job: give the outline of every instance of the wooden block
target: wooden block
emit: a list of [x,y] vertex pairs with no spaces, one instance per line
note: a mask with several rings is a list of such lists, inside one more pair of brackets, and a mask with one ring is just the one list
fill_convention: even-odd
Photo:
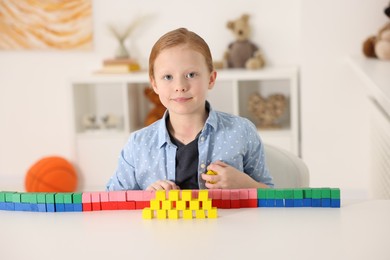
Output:
[[256,199],[256,200],[258,199],[257,194],[257,189],[248,189],[248,199]]
[[158,210],[161,209],[161,203],[160,201],[156,199],[152,199],[150,202],[150,208],[154,210]]
[[182,190],[181,193],[181,200],[186,201],[191,201],[192,199],[192,191],[190,190]]
[[208,210],[212,208],[212,200],[210,199],[207,200],[202,202],[202,209]]
[[192,210],[188,209],[184,210],[183,211],[183,219],[191,219],[193,218],[193,214]]
[[240,198],[240,191],[236,189],[232,189],[234,190],[230,190],[230,199],[233,200],[239,200]]
[[208,218],[214,219],[218,217],[218,213],[217,208],[213,207],[212,209],[208,210]]
[[206,210],[200,209],[199,209],[195,211],[196,213],[196,218],[199,219],[204,219],[206,218],[205,211]]
[[153,219],[154,215],[154,211],[152,209],[148,208],[144,208],[142,211],[142,218],[145,219]]
[[199,190],[198,195],[198,200],[204,202],[202,201],[207,201],[209,196],[208,194],[209,194],[208,190]]
[[178,219],[179,217],[179,211],[175,209],[172,209],[168,210],[168,218],[171,219]]
[[155,192],[156,196],[156,199],[160,201],[165,201],[166,199],[166,191],[164,190],[159,190]]
[[209,197],[214,200],[221,200],[222,198],[222,190],[220,189],[216,189],[212,190],[212,195],[210,196]]
[[168,195],[168,200],[173,201],[177,201],[179,200],[179,196],[180,192],[179,190],[169,190]]
[[172,201],[168,200],[164,200],[166,201],[162,201],[162,209],[167,210],[171,210],[173,208],[172,205]]
[[176,202],[176,209],[179,210],[185,210],[187,208],[186,205],[186,201],[180,200]]
[[103,202],[109,202],[109,192],[100,192],[100,201]]
[[116,202],[117,204],[117,209],[120,210],[134,210],[136,209],[136,205],[135,201],[120,201]]
[[166,219],[167,217],[167,210],[161,209],[159,210],[157,210],[157,219]]
[[198,210],[200,208],[199,201],[194,199],[190,201],[190,207],[189,205],[190,210]]
[[239,192],[239,199],[242,200],[248,200],[249,198],[249,190],[247,189],[240,189]]
[[220,191],[222,192],[222,200],[230,200],[231,198],[231,190],[224,190]]

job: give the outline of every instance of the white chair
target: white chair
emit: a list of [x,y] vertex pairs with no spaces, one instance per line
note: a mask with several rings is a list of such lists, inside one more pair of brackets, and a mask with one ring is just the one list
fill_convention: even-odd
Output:
[[265,157],[268,168],[270,173],[273,178],[274,184],[274,188],[296,188],[309,187],[310,180],[309,171],[306,165],[301,158],[292,153],[288,151],[268,144],[264,144],[265,152]]

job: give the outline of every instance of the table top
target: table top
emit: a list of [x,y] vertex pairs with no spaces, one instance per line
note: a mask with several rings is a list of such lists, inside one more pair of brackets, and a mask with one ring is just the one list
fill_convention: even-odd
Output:
[[213,219],[143,220],[141,210],[49,213],[0,211],[0,259],[214,259],[246,259],[250,257],[268,257],[268,259],[364,259],[390,259],[389,239],[390,235],[390,200],[367,200],[363,201],[342,201],[342,208],[251,208],[218,210],[219,218]]

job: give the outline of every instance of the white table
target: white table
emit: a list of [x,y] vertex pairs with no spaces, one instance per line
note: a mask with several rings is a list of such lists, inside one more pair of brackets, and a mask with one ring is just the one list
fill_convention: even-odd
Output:
[[130,259],[293,259],[354,259],[365,259],[381,260],[390,259],[390,200],[368,200],[343,202],[341,209],[327,208],[264,208],[219,210],[219,219],[169,220],[142,220],[141,211],[111,211],[70,213],[44,213],[0,211],[0,259]]

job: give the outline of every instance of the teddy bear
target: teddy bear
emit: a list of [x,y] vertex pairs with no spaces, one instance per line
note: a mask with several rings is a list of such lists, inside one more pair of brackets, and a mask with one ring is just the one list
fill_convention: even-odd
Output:
[[151,103],[153,107],[151,109],[147,115],[144,121],[144,125],[147,126],[153,123],[161,118],[166,110],[166,109],[162,104],[160,100],[158,95],[156,94],[152,88],[148,87],[144,89],[144,93],[147,98]]
[[224,66],[228,68],[239,68],[254,69],[258,69],[262,68],[265,64],[264,58],[257,45],[250,40],[251,28],[249,24],[249,20],[250,16],[248,14],[244,14],[236,20],[228,21],[227,24],[227,28],[231,30],[234,35],[236,40],[228,45],[228,49],[224,55]]
[[267,97],[263,97],[260,93],[254,93],[249,97],[248,104],[248,110],[255,118],[261,128],[280,128],[278,121],[284,114],[286,110],[287,106],[287,101],[286,97],[282,94],[273,94]]
[[[377,35],[371,36],[364,41],[363,46],[363,52],[366,57],[373,58],[377,58],[383,60],[390,60],[390,21],[384,25],[378,32]],[[386,15],[386,16],[390,18],[390,2],[389,5],[384,11]]]

